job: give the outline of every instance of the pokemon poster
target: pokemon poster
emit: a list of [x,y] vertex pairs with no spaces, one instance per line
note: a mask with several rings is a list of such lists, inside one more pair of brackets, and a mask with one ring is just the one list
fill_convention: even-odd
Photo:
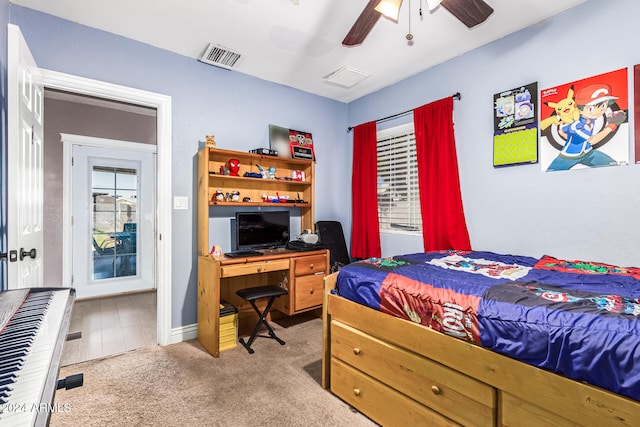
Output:
[[537,97],[538,87],[536,82],[531,84],[494,94],[494,131],[493,166],[496,167],[535,163],[538,161]]
[[629,164],[628,92],[627,68],[618,70],[542,90],[540,94],[541,109],[540,114],[540,161],[542,171],[557,171]]

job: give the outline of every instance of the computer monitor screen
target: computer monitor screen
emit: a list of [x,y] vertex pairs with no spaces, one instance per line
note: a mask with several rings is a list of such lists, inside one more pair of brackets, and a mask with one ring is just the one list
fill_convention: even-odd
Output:
[[290,232],[290,213],[287,209],[286,211],[244,212],[236,212],[234,236],[235,244],[234,250],[239,250],[262,249],[284,247],[289,240]]

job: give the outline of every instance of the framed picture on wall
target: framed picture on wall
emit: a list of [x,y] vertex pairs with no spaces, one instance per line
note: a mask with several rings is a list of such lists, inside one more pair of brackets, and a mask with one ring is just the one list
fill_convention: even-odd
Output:
[[312,137],[311,133],[290,129],[289,132],[290,149],[292,158],[296,158],[310,160],[315,160],[315,156]]
[[269,134],[270,148],[277,151],[279,157],[290,158],[296,158],[310,160],[315,160],[315,155],[312,134],[308,132],[291,129],[275,125],[269,125]]
[[287,158],[291,158],[290,150],[289,133],[289,129],[275,125],[269,125],[269,137],[270,149],[277,151],[279,157]]

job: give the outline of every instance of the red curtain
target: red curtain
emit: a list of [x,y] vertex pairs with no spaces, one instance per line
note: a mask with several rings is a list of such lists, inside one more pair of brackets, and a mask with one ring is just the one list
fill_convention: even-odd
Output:
[[351,257],[358,258],[381,257],[378,210],[377,189],[377,145],[376,122],[373,121],[354,127],[354,140],[352,178],[352,224]]
[[418,173],[424,249],[426,251],[451,249],[470,250],[471,246],[465,220],[460,189],[453,125],[453,96],[414,109],[414,121],[416,141]]

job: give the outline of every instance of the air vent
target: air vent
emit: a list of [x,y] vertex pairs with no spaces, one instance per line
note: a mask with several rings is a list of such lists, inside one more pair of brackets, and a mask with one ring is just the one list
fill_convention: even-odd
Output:
[[234,69],[238,64],[242,55],[229,49],[212,43],[211,42],[200,59],[200,61],[205,63],[227,69]]
[[339,69],[324,77],[324,82],[332,84],[346,88],[351,88],[366,79],[370,77],[370,75],[362,71],[346,66]]

